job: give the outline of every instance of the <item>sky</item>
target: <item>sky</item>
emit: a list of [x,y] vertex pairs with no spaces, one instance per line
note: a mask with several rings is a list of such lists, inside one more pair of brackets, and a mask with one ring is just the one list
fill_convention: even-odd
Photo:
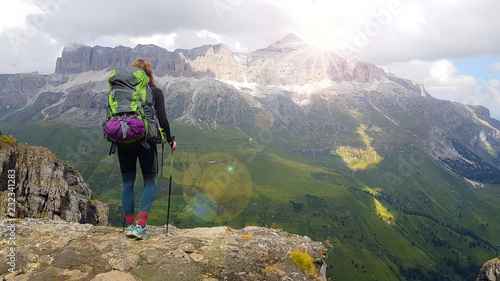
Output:
[[233,52],[251,52],[260,48],[264,48],[292,32],[311,44],[327,50],[332,50],[344,56],[353,56],[377,65],[386,71],[401,77],[422,81],[428,93],[437,98],[460,102],[471,105],[483,105],[490,109],[492,117],[500,119],[500,10],[500,0],[461,1],[457,0],[217,0],[165,0],[161,1],[91,0],[0,0],[0,73],[38,72],[44,74],[54,73],[56,60],[65,46],[74,43],[114,47],[120,45],[134,47],[138,44],[154,44],[171,51],[178,48],[189,49],[206,44],[226,43]]

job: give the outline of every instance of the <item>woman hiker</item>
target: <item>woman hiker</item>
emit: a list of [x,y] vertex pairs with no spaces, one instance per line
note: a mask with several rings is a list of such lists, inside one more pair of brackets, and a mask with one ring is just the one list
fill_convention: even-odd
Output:
[[[147,221],[155,195],[157,181],[158,165],[157,148],[155,142],[149,142],[150,149],[147,149],[138,141],[131,144],[121,144],[117,146],[117,151],[123,183],[121,196],[124,213],[128,227],[126,237],[141,239],[147,239],[148,235],[146,232],[147,225]],[[149,62],[143,59],[137,59],[132,64],[133,67],[137,67],[143,69],[149,78],[149,85],[152,91],[155,106],[158,120],[166,135],[167,142],[171,146],[171,150],[175,151],[177,146],[176,142],[172,139],[165,109],[163,92],[154,85],[154,80],[152,68]],[[134,187],[136,176],[136,168],[138,158],[144,181],[144,190],[142,194],[139,206],[138,221],[136,221],[135,214]]]

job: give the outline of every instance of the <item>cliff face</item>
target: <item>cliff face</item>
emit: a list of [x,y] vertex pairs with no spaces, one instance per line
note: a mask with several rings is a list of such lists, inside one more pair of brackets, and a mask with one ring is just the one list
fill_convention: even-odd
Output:
[[491,118],[490,114],[489,109],[483,106],[469,106],[475,113],[476,114],[478,118],[487,122],[492,126],[500,130],[500,121],[493,118]]
[[476,281],[499,281],[500,279],[500,258],[496,258],[485,263],[481,269]]
[[121,46],[110,48],[98,46],[92,47],[76,44],[65,47],[61,56],[57,59],[55,73],[72,74],[85,72],[90,70],[97,71],[130,65],[136,58],[147,58],[154,67],[156,76],[165,76],[201,78],[206,77],[215,78],[225,81],[230,81],[280,85],[299,85],[321,81],[327,79],[338,82],[345,81],[353,81],[365,83],[381,80],[385,75],[383,70],[370,63],[343,58],[332,52],[324,51],[307,44],[295,35],[291,34],[267,47],[248,54],[238,54],[232,53],[227,45],[223,44],[201,46],[190,50],[178,49],[172,52],[153,45],[139,45],[133,49]]
[[83,222],[101,225],[107,225],[108,211],[107,205],[95,202],[92,198],[90,189],[84,182],[82,176],[72,167],[62,161],[47,148],[30,146],[18,142],[8,136],[0,136],[0,217],[61,219],[70,222]]
[[242,80],[236,59],[227,46],[223,44],[213,45],[208,45],[190,50],[177,50],[170,52],[162,48],[152,45],[139,45],[133,49],[128,47],[120,46],[113,48],[97,46],[93,47],[73,44],[64,48],[61,57],[57,58],[55,72],[63,74],[73,74],[85,72],[91,70],[96,71],[118,67],[129,66],[135,60],[139,58],[147,58],[154,67],[156,77],[168,75],[178,77],[178,76],[199,78],[204,77],[208,77],[233,80]]
[[244,65],[246,69],[245,73],[247,81],[262,84],[289,85],[297,85],[310,84],[324,80],[329,80],[337,82],[343,82],[341,81],[366,83],[381,80],[385,77],[384,71],[375,65],[350,58],[344,58],[333,52],[329,52],[310,45],[301,40],[293,34],[289,34],[284,38],[267,47],[244,56],[246,63]]
[[[238,231],[228,227],[184,229],[169,228],[169,237],[163,227],[147,227],[151,236],[148,240],[138,241],[126,238],[121,228],[95,226],[35,219],[25,220],[3,223],[15,225],[16,243],[15,273],[8,273],[11,266],[7,260],[7,247],[0,247],[0,279],[9,281],[28,280],[49,280],[60,278],[67,280],[148,280],[191,281],[246,280],[326,280],[326,250],[320,242],[313,242],[310,238],[262,227],[247,227]],[[294,250],[308,254],[312,260],[311,268],[300,268],[290,255]],[[2,232],[1,243],[6,243],[8,239],[8,232]]]

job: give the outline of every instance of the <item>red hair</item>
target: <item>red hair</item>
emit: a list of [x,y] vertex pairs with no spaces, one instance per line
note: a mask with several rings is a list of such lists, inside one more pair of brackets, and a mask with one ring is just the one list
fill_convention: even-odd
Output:
[[143,59],[136,59],[132,64],[133,67],[137,67],[143,69],[146,73],[146,74],[149,78],[150,83],[154,84],[153,70],[150,64],[147,60]]

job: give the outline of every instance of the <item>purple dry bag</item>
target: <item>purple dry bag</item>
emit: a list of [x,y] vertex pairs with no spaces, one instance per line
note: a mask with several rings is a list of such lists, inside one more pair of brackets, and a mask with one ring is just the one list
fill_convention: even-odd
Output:
[[136,116],[128,117],[119,117],[113,118],[107,121],[104,128],[104,131],[111,140],[117,143],[127,143],[132,142],[143,137],[146,133],[146,129],[145,125],[141,119]]

